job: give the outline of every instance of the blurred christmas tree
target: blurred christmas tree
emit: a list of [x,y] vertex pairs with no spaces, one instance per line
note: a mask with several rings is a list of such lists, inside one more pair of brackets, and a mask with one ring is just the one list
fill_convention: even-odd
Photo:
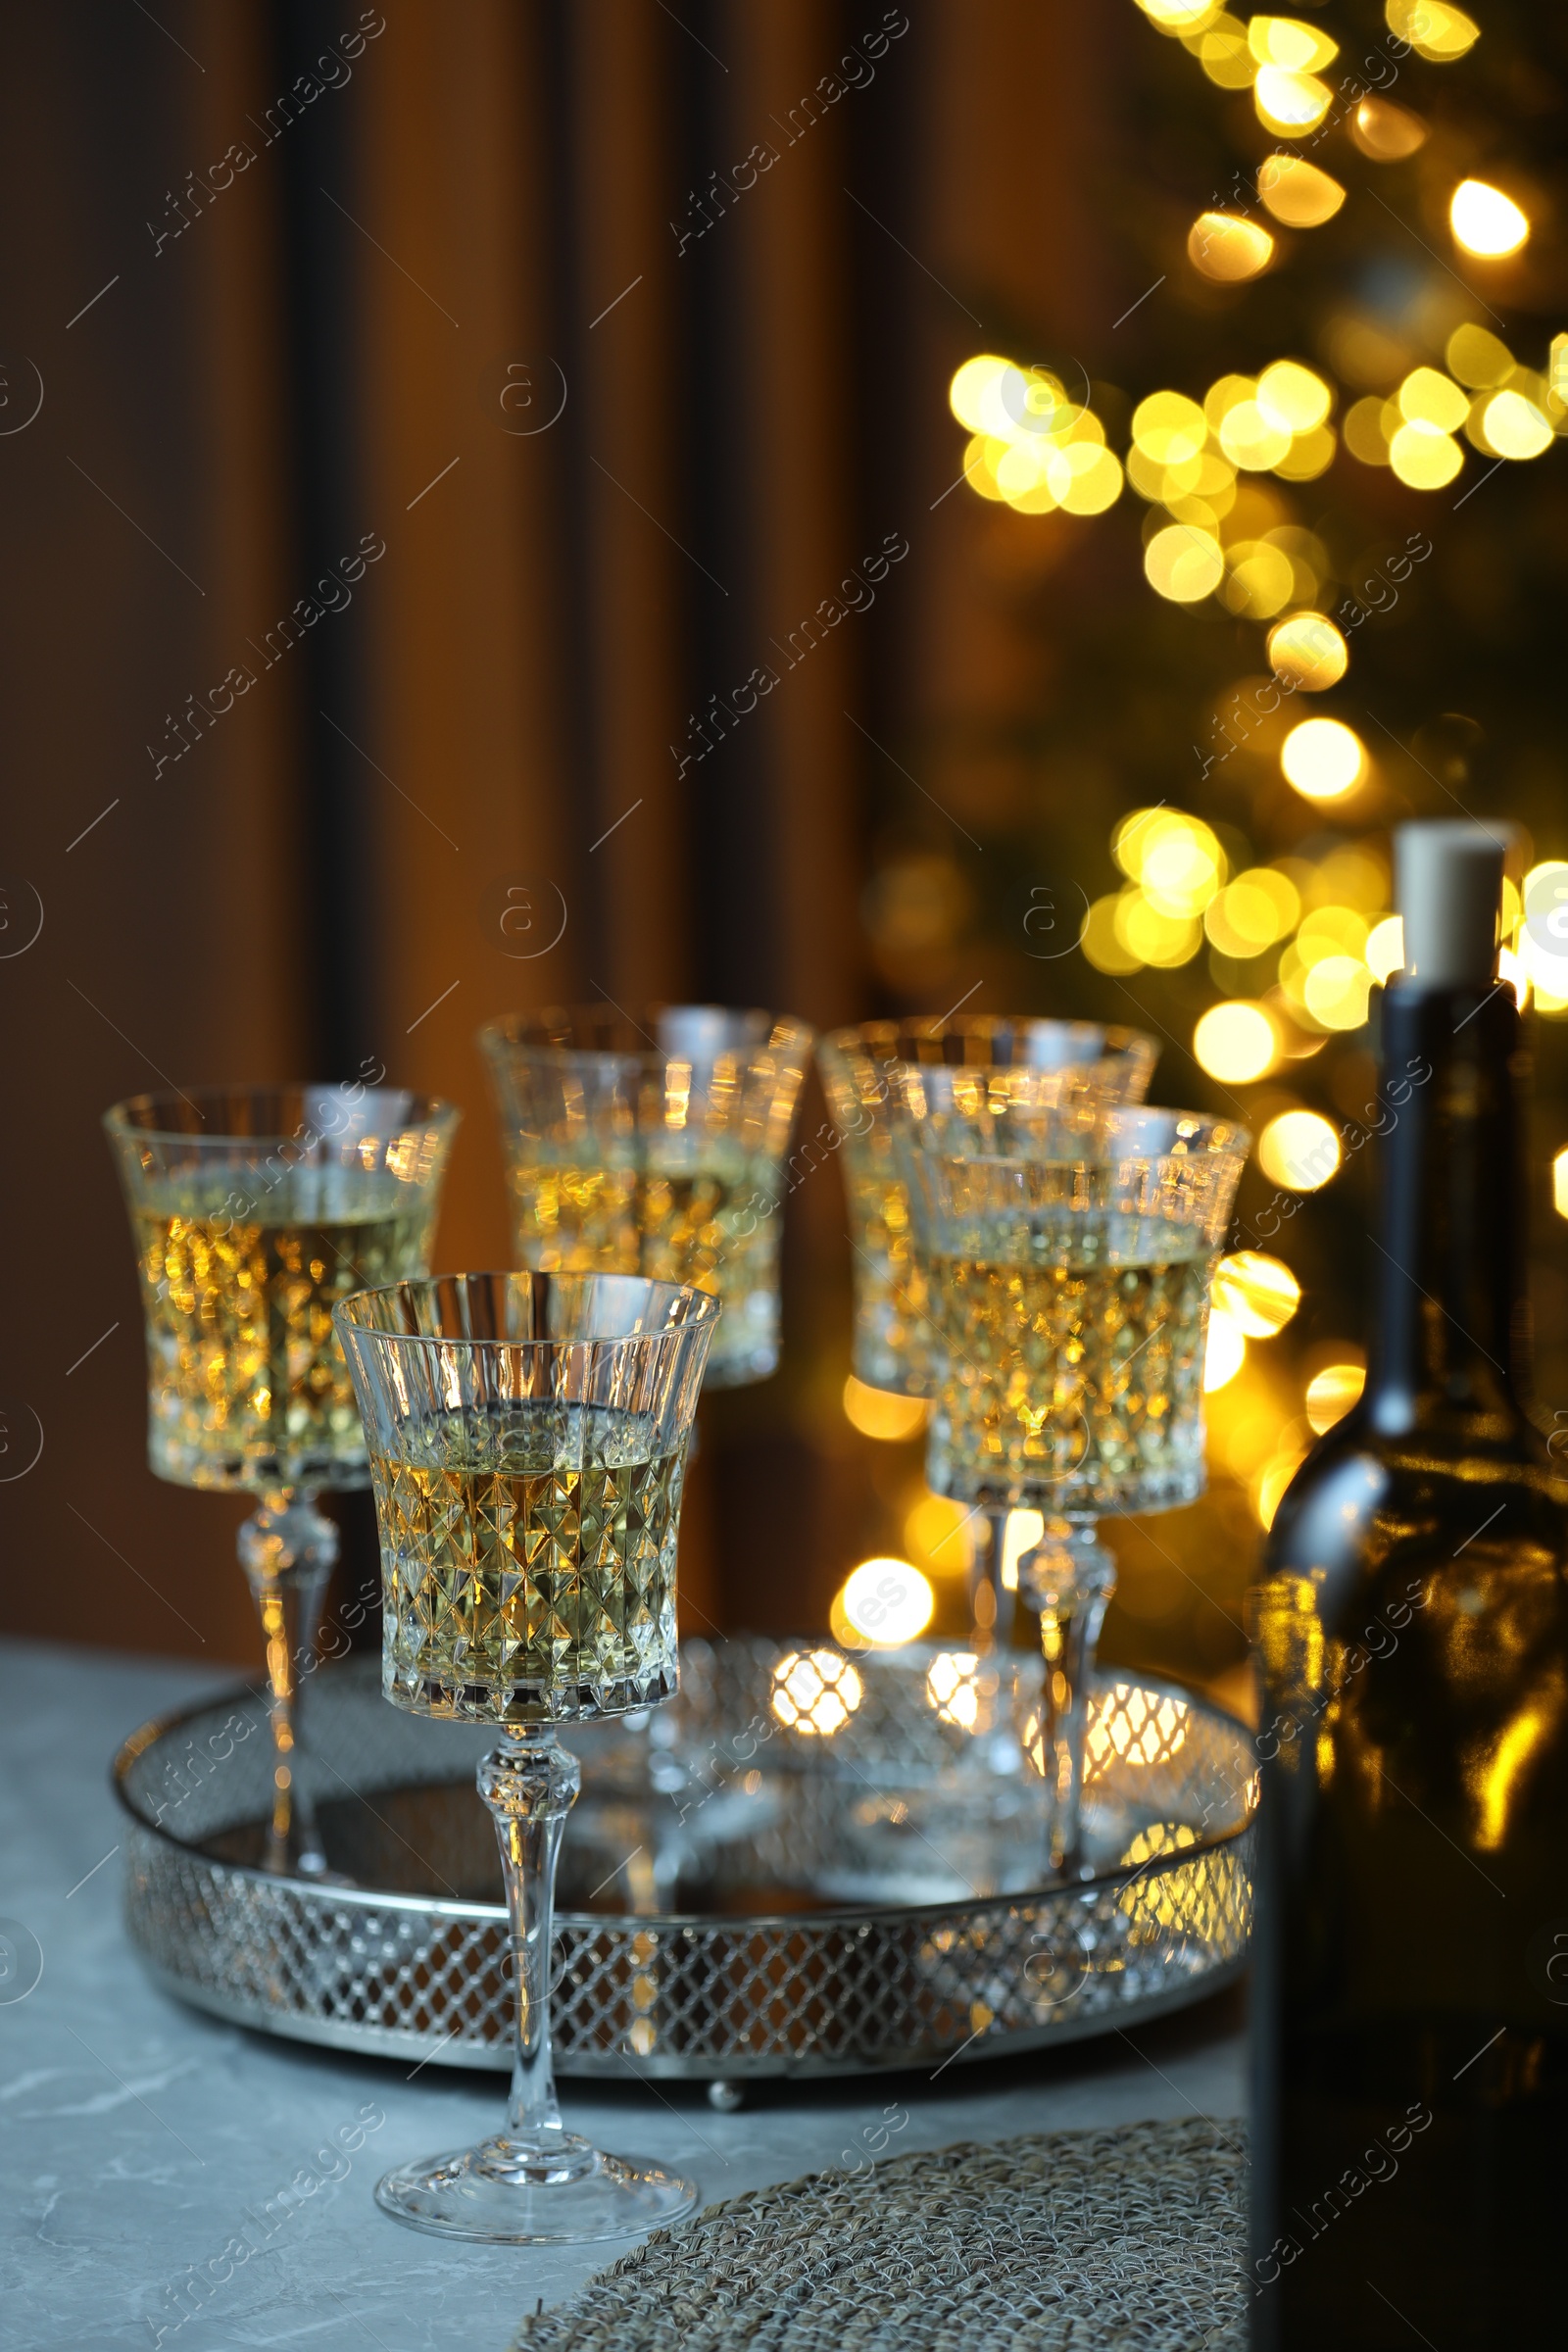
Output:
[[[1399,964],[1398,925],[1389,916],[1389,829],[1409,815],[1509,818],[1521,827],[1504,972],[1542,1017],[1536,1226],[1542,1395],[1568,1397],[1568,1317],[1552,1212],[1551,1155],[1562,1141],[1568,969],[1519,923],[1568,857],[1568,800],[1555,624],[1568,560],[1568,315],[1559,239],[1568,16],[1496,6],[1481,21],[1439,0],[1240,19],[1207,0],[1123,0],[1137,39],[1121,50],[1140,169],[1107,171],[1094,198],[1146,291],[1083,357],[1051,359],[1051,320],[989,318],[994,345],[957,368],[950,393],[969,491],[1034,521],[1046,560],[1016,589],[1052,641],[1054,679],[1030,741],[1005,747],[1037,779],[1023,820],[985,822],[985,792],[954,791],[972,848],[931,837],[873,882],[867,921],[890,993],[911,1004],[934,995],[916,943],[944,892],[988,932],[990,1005],[1092,1013],[1155,1030],[1165,1050],[1153,1093],[1240,1116],[1258,1138],[1210,1347],[1212,1499],[1121,1544],[1173,1596],[1225,1554],[1214,1595],[1232,1630],[1248,1555],[1302,1450],[1358,1394],[1375,984]],[[1145,582],[1129,584],[1137,535]]]

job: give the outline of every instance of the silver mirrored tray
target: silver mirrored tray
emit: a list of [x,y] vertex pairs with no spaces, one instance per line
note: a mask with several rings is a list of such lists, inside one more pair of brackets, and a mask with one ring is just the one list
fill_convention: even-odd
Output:
[[[565,2073],[709,2079],[847,2073],[982,2056],[1092,2034],[1194,2001],[1228,1982],[1243,1966],[1250,1917],[1255,1761],[1245,1727],[1172,1684],[1105,1677],[1093,1691],[1085,1789],[1090,1879],[1043,1885],[1047,1820],[1035,1741],[1041,1661],[1013,1652],[978,1659],[928,1644],[849,1659],[825,1644],[747,1639],[684,1644],[680,1697],[653,1713],[568,1733],[584,1767],[584,1791],[568,1822],[559,1880],[554,2012],[557,2066]],[[142,1727],[116,1758],[114,1784],[128,1817],[126,1917],[131,1941],[156,1982],[225,2020],[322,2044],[448,2065],[510,2066],[510,1964],[493,1830],[472,1784],[490,1730],[407,1716],[383,1701],[375,1659],[321,1671],[307,1691],[308,1773],[336,1885],[269,1876],[260,1866],[272,1765],[263,1697],[243,1690]]]

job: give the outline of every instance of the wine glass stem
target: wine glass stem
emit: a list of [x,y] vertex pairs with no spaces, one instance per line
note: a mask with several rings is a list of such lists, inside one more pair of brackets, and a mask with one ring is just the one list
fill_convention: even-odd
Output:
[[553,1727],[542,1725],[509,1730],[477,1769],[477,1788],[495,1822],[505,1878],[515,1990],[515,2044],[506,2137],[519,2154],[551,2160],[577,2146],[564,2132],[555,2092],[549,2012],[555,1876],[565,1820],[582,1783],[579,1762],[558,1743]]
[[273,1744],[273,1795],[265,1865],[270,1873],[320,1876],[327,1867],[312,1802],[301,1774],[300,1700],[302,1679],[315,1669],[317,1637],[326,1589],[338,1551],[337,1528],[316,1509],[314,1494],[281,1490],[267,1494],[238,1533],[237,1547],[261,1621],[267,1654],[270,1716]]
[[981,1505],[976,1522],[977,1538],[970,1560],[971,1636],[977,1650],[996,1644],[1005,1646],[1010,1636],[1015,1594],[1004,1586],[1003,1573],[1008,1508]]
[[1041,1712],[1042,1764],[1051,1797],[1050,1860],[1054,1872],[1075,1875],[1083,1861],[1082,1808],[1089,1686],[1098,1639],[1116,1578],[1114,1558],[1099,1541],[1096,1522],[1087,1520],[1048,1521],[1042,1544],[1019,1562],[1019,1594],[1039,1613],[1044,1671]]

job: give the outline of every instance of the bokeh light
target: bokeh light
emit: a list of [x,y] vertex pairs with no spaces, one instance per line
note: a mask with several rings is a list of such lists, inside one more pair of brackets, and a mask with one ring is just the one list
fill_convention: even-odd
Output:
[[1446,486],[1459,472],[1464,457],[1456,441],[1430,421],[1418,419],[1404,422],[1395,431],[1389,444],[1389,462],[1397,478],[1413,489],[1432,490]]
[[1198,33],[1221,13],[1222,0],[1138,0],[1138,4],[1156,28],[1169,35],[1182,36]]
[[926,1400],[879,1390],[864,1384],[852,1374],[846,1380],[843,1392],[843,1405],[847,1418],[860,1434],[880,1441],[901,1442],[915,1438],[925,1426],[928,1409]]
[[1135,886],[1118,895],[1113,911],[1113,934],[1127,955],[1135,958],[1134,967],[1143,963],[1158,968],[1173,968],[1190,960],[1200,950],[1203,935],[1200,920],[1173,913],[1153,903],[1143,890]]
[[1536,458],[1551,445],[1553,428],[1539,407],[1516,390],[1507,389],[1495,392],[1484,405],[1480,420],[1487,444],[1500,457],[1520,461]]
[[[1298,362],[1284,359],[1265,368],[1258,379],[1256,401],[1263,414],[1293,435],[1307,433],[1322,423],[1330,412],[1333,397],[1331,387],[1312,369]],[[1461,401],[1461,416],[1467,406]]]
[[1174,808],[1137,809],[1117,822],[1112,834],[1111,851],[1116,863],[1161,912],[1184,918],[1199,916],[1226,880],[1228,868],[1224,852],[1214,831],[1201,819]]
[[1256,276],[1266,269],[1274,253],[1274,238],[1258,224],[1235,216],[1212,211],[1200,214],[1188,235],[1188,255],[1199,271],[1219,282],[1241,282]]
[[1256,183],[1261,201],[1276,220],[1289,226],[1307,227],[1323,224],[1337,214],[1347,198],[1344,186],[1330,174],[1301,157],[1281,153],[1265,158],[1257,169]]
[[967,1574],[971,1551],[968,1533],[974,1522],[972,1510],[947,1497],[925,1493],[914,1501],[904,1519],[903,1536],[907,1552],[928,1577],[959,1577]]
[[1568,1218],[1568,1146],[1553,1157],[1552,1170],[1553,1204],[1558,1215]]
[[1402,381],[1396,396],[1401,416],[1407,420],[1424,422],[1447,433],[1457,430],[1469,414],[1470,403],[1464,390],[1454,381],[1438,369],[1424,366],[1413,369]]
[[1393,914],[1384,918],[1372,928],[1365,945],[1364,958],[1374,980],[1385,986],[1394,973],[1402,971],[1404,959],[1402,922],[1400,915]]
[[1362,1027],[1367,1017],[1372,976],[1361,956],[1334,954],[1312,962],[1304,972],[1301,991],[1305,1008],[1325,1030],[1348,1031]]
[[1247,28],[1239,20],[1222,11],[1194,41],[1183,41],[1195,50],[1204,74],[1219,87],[1237,89],[1250,87],[1258,69],[1249,46]]
[[1344,1360],[1328,1363],[1312,1377],[1305,1392],[1305,1413],[1312,1430],[1321,1435],[1343,1418],[1361,1397],[1365,1384],[1365,1367],[1360,1361]]
[[1225,574],[1225,560],[1219,538],[1186,523],[1173,523],[1155,532],[1144,550],[1145,574],[1157,593],[1171,601],[1193,604],[1215,591]]
[[1257,14],[1248,22],[1249,48],[1260,67],[1270,65],[1295,73],[1311,73],[1331,63],[1339,53],[1338,43],[1319,28],[1296,19]]
[[1265,1531],[1271,1528],[1281,1502],[1304,1457],[1305,1447],[1290,1446],[1277,1449],[1253,1484],[1252,1493],[1253,1505],[1260,1524]]
[[1389,444],[1383,421],[1386,403],[1378,397],[1366,396],[1353,403],[1345,415],[1342,428],[1346,445],[1361,464],[1386,466],[1389,463]]
[[1377,162],[1400,161],[1420,148],[1428,134],[1428,126],[1418,116],[1387,99],[1368,97],[1359,101],[1350,124],[1350,136],[1361,152]]
[[1288,455],[1293,435],[1291,426],[1253,396],[1243,400],[1228,409],[1219,427],[1219,441],[1226,455],[1238,467],[1258,471],[1268,470]]
[[1290,615],[1271,630],[1266,644],[1270,662],[1277,674],[1293,678],[1301,691],[1323,691],[1340,681],[1348,665],[1348,650],[1339,628],[1321,612],[1309,612]]
[[1454,240],[1465,252],[1480,259],[1505,258],[1520,250],[1530,235],[1530,221],[1521,208],[1502,191],[1484,181],[1468,178],[1457,184],[1450,201],[1449,218]]
[[875,1646],[894,1647],[914,1641],[927,1629],[935,1610],[935,1593],[929,1582],[912,1564],[894,1556],[869,1558],[852,1570],[837,1597],[836,1609],[853,1639]]
[[1477,323],[1467,322],[1455,328],[1448,338],[1445,355],[1450,372],[1460,383],[1475,390],[1495,388],[1505,383],[1514,371],[1515,364],[1511,351],[1497,337]]
[[1319,1113],[1303,1109],[1294,1109],[1277,1114],[1263,1129],[1257,1144],[1257,1163],[1269,1180],[1291,1191],[1305,1193],[1318,1190],[1332,1178],[1341,1163],[1341,1147],[1335,1128]]
[[1300,721],[1288,733],[1281,751],[1281,767],[1290,784],[1307,800],[1322,802],[1343,798],[1357,786],[1366,773],[1366,751],[1355,731],[1340,720],[1323,717]]
[[1193,1053],[1202,1070],[1222,1084],[1248,1084],[1266,1076],[1276,1063],[1279,1043],[1275,1025],[1262,1004],[1237,999],[1210,1006],[1200,1018],[1194,1030]]
[[1206,1339],[1203,1372],[1204,1393],[1212,1394],[1226,1387],[1241,1370],[1247,1355],[1247,1338],[1220,1306],[1210,1309]]
[[1333,96],[1331,87],[1312,74],[1293,71],[1267,64],[1259,68],[1252,86],[1255,111],[1266,128],[1280,135],[1297,135],[1315,128],[1328,112]]
[[1213,1300],[1248,1338],[1270,1339],[1287,1325],[1300,1304],[1300,1285],[1289,1267],[1265,1251],[1241,1251],[1226,1254],[1215,1271]]
[[1468,14],[1445,0],[1386,0],[1385,17],[1391,30],[1430,63],[1451,62],[1464,56],[1480,36],[1480,26]]

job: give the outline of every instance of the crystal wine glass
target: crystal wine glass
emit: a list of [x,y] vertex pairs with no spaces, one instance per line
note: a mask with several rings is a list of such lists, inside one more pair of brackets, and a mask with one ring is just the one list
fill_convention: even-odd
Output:
[[574,2242],[632,2233],[675,2220],[696,2202],[693,2186],[656,2165],[606,2155],[564,2129],[555,2094],[548,2014],[555,1870],[564,1820],[580,1787],[580,1766],[556,1737],[559,1722],[618,1715],[662,1701],[677,1689],[675,1581],[678,1521],[688,1440],[719,1304],[705,1292],[633,1277],[522,1273],[451,1276],[364,1292],[335,1308],[368,1438],[381,1542],[385,1695],[413,1713],[496,1724],[501,1738],[477,1769],[478,1791],[496,1821],[509,1908],[517,2003],[512,2097],[504,2129],[477,2146],[403,2167],[377,2184],[377,2202],[397,2219],[439,2235],[500,2243]]
[[272,1809],[264,1860],[269,1871],[321,1877],[327,1866],[301,1764],[299,1695],[314,1659],[320,1610],[338,1546],[336,1527],[316,1508],[317,1492],[368,1484],[364,1437],[330,1311],[350,1292],[427,1269],[443,1172],[460,1112],[430,1097],[360,1084],[209,1088],[131,1097],[104,1115],[136,1242],[148,1353],[149,1462],[156,1476],[191,1488],[250,1492],[259,1499],[237,1542],[266,1640],[274,1756]]
[[1157,1511],[1195,1500],[1204,1490],[1202,1369],[1210,1291],[1250,1136],[1236,1125],[1167,1108],[1081,1106],[1034,1117],[991,1109],[975,1119],[925,1121],[910,1152],[916,1234],[940,1343],[939,1379],[928,1442],[927,1478],[933,1490],[995,1513],[1027,1507],[1043,1514],[1044,1541],[1019,1561],[1019,1598],[1039,1612],[1046,1670],[1040,1729],[1042,1766],[1052,1797],[1052,1864],[1061,1872],[1079,1868],[1086,1688],[1116,1567],[1096,1527],[1102,1513]]
[[770,1013],[701,1005],[666,1006],[650,1012],[646,1029],[602,1005],[509,1016],[480,1030],[501,1122],[517,1260],[535,1271],[635,1273],[715,1292],[726,1309],[707,1368],[710,1388],[749,1385],[774,1372],[779,1354],[779,1209],[795,1179],[783,1163],[813,1034],[804,1023]]
[[830,1108],[842,1137],[854,1258],[853,1368],[858,1380],[904,1396],[929,1394],[927,1302],[911,1249],[907,1176],[895,1148],[895,1132],[902,1118],[952,1103],[952,1079],[945,1095],[932,1070],[961,1069],[972,1088],[992,1071],[1028,1071],[1029,1101],[1042,1109],[1085,1102],[1139,1102],[1149,1087],[1158,1050],[1155,1040],[1136,1030],[1064,1020],[964,1015],[869,1023],[829,1033],[818,1043],[817,1057]]

